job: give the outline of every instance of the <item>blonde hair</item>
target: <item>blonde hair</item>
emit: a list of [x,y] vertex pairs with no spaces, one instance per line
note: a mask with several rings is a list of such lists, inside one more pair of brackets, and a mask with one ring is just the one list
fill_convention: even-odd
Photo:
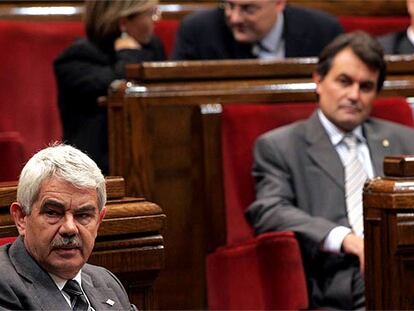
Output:
[[120,17],[126,17],[143,12],[158,4],[159,0],[85,0],[85,26],[88,39],[100,46],[111,46],[114,40],[120,35],[119,23]]

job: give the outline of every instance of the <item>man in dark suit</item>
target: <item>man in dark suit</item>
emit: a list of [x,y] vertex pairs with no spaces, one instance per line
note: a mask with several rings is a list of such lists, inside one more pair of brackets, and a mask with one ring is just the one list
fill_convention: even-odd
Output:
[[408,12],[411,17],[411,25],[404,31],[392,33],[382,36],[378,40],[383,47],[385,54],[410,54],[414,53],[414,0],[407,0],[407,8]]
[[10,210],[20,235],[15,242],[0,248],[0,310],[135,310],[135,306],[131,305],[124,288],[116,277],[106,269],[85,263],[92,252],[99,225],[105,215],[106,194],[104,177],[95,163],[82,152],[68,145],[57,145],[42,150],[33,156],[24,167],[20,176],[17,193],[17,201],[11,205]]
[[317,56],[325,45],[342,32],[342,28],[335,18],[325,13],[315,10],[286,5],[286,0],[225,0],[220,8],[216,8],[193,13],[183,19],[177,34],[176,42],[173,52],[172,58],[178,60],[215,59],[279,58],[290,57],[300,57]]
[[383,174],[382,165],[384,156],[395,154],[414,154],[414,130],[397,124],[369,117],[373,101],[382,87],[386,69],[381,45],[366,33],[358,32],[340,35],[322,51],[314,77],[319,103],[319,107],[310,118],[268,132],[259,137],[255,145],[253,175],[256,181],[256,201],[247,209],[247,216],[257,233],[272,231],[294,231],[300,242],[308,284],[310,308],[362,309],[365,303],[363,274],[364,262],[364,252],[362,206],[362,187],[366,178]]

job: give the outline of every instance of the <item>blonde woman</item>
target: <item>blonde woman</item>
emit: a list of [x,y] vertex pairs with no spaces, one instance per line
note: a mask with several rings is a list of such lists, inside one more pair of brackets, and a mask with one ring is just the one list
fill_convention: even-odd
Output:
[[113,80],[124,78],[125,74],[124,68],[126,64],[161,60],[165,59],[164,49],[160,40],[153,35],[154,21],[159,20],[158,0],[87,0],[85,4],[85,28],[87,37],[77,40],[56,59],[54,65],[58,88],[58,97],[60,113],[63,125],[63,137],[64,141],[73,145],[84,151],[95,160],[104,173],[108,173],[108,153],[107,122],[106,109],[98,105],[97,101],[98,97],[106,95],[108,87]]

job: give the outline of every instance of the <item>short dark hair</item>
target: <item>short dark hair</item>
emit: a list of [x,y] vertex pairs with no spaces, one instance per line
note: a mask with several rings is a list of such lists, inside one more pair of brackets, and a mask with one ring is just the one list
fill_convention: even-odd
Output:
[[377,92],[381,91],[386,75],[386,63],[384,59],[384,52],[377,40],[367,33],[362,31],[353,32],[342,34],[338,36],[322,50],[319,56],[319,61],[317,65],[316,71],[322,79],[327,75],[332,66],[332,62],[336,55],[344,49],[349,48],[372,70],[378,70],[379,74],[377,85]]

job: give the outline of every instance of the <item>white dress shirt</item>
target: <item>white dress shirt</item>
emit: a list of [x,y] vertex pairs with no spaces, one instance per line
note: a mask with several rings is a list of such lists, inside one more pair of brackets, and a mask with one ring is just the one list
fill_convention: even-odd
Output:
[[285,58],[285,40],[283,39],[284,17],[282,12],[280,12],[277,17],[276,23],[274,24],[272,28],[266,36],[258,43],[253,46],[252,53],[256,56],[261,59],[281,59]]
[[[63,279],[53,274],[49,273],[49,274],[61,292],[63,296],[69,305],[70,307],[71,305],[70,297],[64,290],[63,292],[63,287],[64,287],[67,281],[66,279]],[[89,308],[90,311],[94,310],[91,305],[89,300],[86,294],[83,289],[82,285],[81,270],[80,270],[77,275],[72,279],[76,281],[77,281],[80,286],[81,289],[87,300]]]
[[[328,135],[331,142],[338,154],[343,166],[349,154],[349,151],[343,140],[345,133],[328,120],[321,110],[318,110],[318,116],[321,123]],[[358,141],[358,157],[364,168],[369,178],[374,178],[374,172],[371,158],[367,142],[363,134],[361,125],[352,130],[352,134],[356,136]],[[341,249],[342,243],[346,235],[353,231],[349,228],[344,226],[337,226],[329,232],[323,244],[322,249],[329,252],[340,253]]]

